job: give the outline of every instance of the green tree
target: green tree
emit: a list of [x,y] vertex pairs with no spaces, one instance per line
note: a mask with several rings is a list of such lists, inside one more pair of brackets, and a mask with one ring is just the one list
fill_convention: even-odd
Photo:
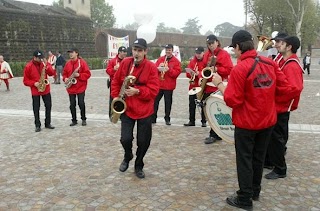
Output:
[[205,36],[207,36],[211,34],[215,34],[210,30],[208,30],[205,34]]
[[91,3],[91,18],[93,22],[94,27],[112,28],[114,25],[116,21],[116,19],[113,13],[113,6],[112,6],[105,2],[105,0],[92,0]]
[[157,28],[157,32],[161,32],[172,33],[181,33],[181,32],[180,30],[173,27],[166,27],[164,23],[162,22],[158,24]]
[[215,27],[214,34],[218,36],[227,37],[232,37],[234,33],[242,28],[242,27],[232,25],[231,23],[227,22],[220,24]]
[[188,19],[188,21],[184,24],[186,25],[182,28],[181,29],[183,34],[188,34],[198,35],[202,34],[200,32],[201,27],[202,29],[202,25],[198,25],[199,21],[197,17],[196,17],[192,19]]
[[57,7],[62,7],[62,9],[64,5],[63,4],[63,0],[54,0],[52,4],[52,6]]
[[124,29],[129,30],[137,30],[139,27],[141,25],[136,22],[133,22],[135,23],[125,25],[125,27],[121,27]]

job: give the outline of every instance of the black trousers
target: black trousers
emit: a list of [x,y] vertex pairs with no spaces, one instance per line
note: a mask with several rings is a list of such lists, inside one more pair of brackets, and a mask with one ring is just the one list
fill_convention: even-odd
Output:
[[82,120],[86,120],[86,112],[84,99],[85,97],[85,92],[81,92],[83,93],[75,94],[69,94],[70,107],[69,107],[71,112],[72,118],[72,122],[77,122],[76,105],[76,98],[78,98],[78,105],[80,109],[81,118]]
[[272,133],[272,134],[268,149],[268,152],[271,162],[274,166],[274,171],[279,174],[286,174],[287,168],[285,158],[286,146],[288,139],[289,133],[289,129],[288,124],[290,116],[290,112],[284,112],[286,113],[282,113],[278,114],[277,118],[277,122]]
[[111,96],[111,79],[109,83],[110,83],[110,86],[108,87],[110,91],[109,94],[109,118],[111,118],[112,112],[111,108],[111,104],[113,99]]
[[272,133],[273,127],[261,130],[252,130],[242,129],[235,126],[235,142],[236,158],[237,170],[239,189],[237,193],[240,199],[248,200],[254,195],[259,195],[261,190],[261,182],[263,170],[263,165],[269,141]]
[[124,158],[128,163],[131,159],[132,151],[132,143],[134,138],[133,135],[133,131],[135,124],[136,121],[137,123],[137,147],[135,165],[135,169],[143,169],[144,165],[143,159],[150,145],[151,140],[152,136],[152,115],[148,117],[141,119],[135,120],[128,117],[125,113],[121,115],[121,137],[120,141],[125,151]]
[[157,118],[157,114],[159,106],[159,103],[162,97],[164,96],[165,110],[165,118],[164,116],[165,121],[170,121],[170,115],[171,111],[172,103],[173,90],[164,90],[160,89],[158,95],[156,97],[154,105],[154,111],[153,120],[154,122]]
[[[45,126],[50,125],[51,123],[51,110],[52,106],[51,95],[49,92],[48,94],[44,95],[41,96],[45,106]],[[40,111],[40,96],[32,96],[32,101],[34,117],[35,118],[34,123],[36,127],[41,127],[40,114],[39,109]]]
[[[196,108],[196,101],[197,97],[195,93],[194,95],[189,95],[189,121],[194,123],[195,122]],[[204,114],[203,107],[201,107],[201,121],[202,123],[206,123],[206,119]]]
[[309,76],[310,73],[310,64],[304,64],[304,65],[303,69],[306,70],[306,68]]

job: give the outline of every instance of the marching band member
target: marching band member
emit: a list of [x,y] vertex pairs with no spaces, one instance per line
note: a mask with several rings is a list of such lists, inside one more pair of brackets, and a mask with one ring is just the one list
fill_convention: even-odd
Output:
[[[199,79],[200,75],[199,75],[204,67],[206,67],[206,65],[203,60],[204,52],[204,48],[200,46],[195,49],[195,54],[193,58],[190,61],[187,67],[193,70],[195,72],[192,74],[186,72],[186,76],[191,79],[190,80],[189,87],[189,91],[195,89],[193,88],[199,87]],[[195,126],[196,105],[195,101],[196,101],[197,97],[196,94],[191,94],[193,95],[189,95],[189,122],[183,125],[186,126]],[[201,108],[201,118],[202,126],[205,127],[206,125],[206,119],[204,113],[203,108]]]
[[[51,65],[54,70],[55,70],[56,66],[56,61],[57,59],[55,55],[50,51],[48,51],[48,60],[47,60]],[[54,79],[54,84],[57,84],[57,77],[55,74]]]
[[85,96],[85,92],[87,88],[88,79],[91,77],[91,73],[86,61],[79,56],[79,50],[76,48],[72,48],[68,51],[70,59],[66,64],[63,70],[63,81],[65,82],[69,96],[70,105],[70,109],[72,117],[72,122],[69,126],[73,126],[77,125],[76,104],[76,98],[78,98],[78,105],[79,105],[82,122],[82,126],[87,126],[86,117]]
[[13,74],[10,67],[9,62],[8,64],[5,60],[4,62],[4,58],[1,54],[0,57],[0,86],[1,84],[1,80],[3,80],[6,85],[6,91],[10,91],[9,84],[9,79],[13,78]]
[[279,49],[279,53],[281,53],[283,57],[284,64],[280,67],[282,71],[286,76],[289,83],[293,89],[292,94],[288,93],[284,96],[276,96],[277,121],[272,133],[270,143],[268,148],[269,156],[271,163],[274,167],[272,171],[264,176],[267,179],[275,179],[282,178],[286,177],[287,168],[285,159],[286,145],[288,140],[289,132],[288,124],[289,124],[290,111],[293,111],[297,109],[303,87],[303,70],[300,65],[300,62],[296,54],[297,50],[300,46],[300,41],[298,37],[294,36],[289,36],[282,38],[278,38],[281,42]]
[[179,60],[173,55],[173,45],[168,43],[165,47],[166,55],[158,58],[156,65],[158,67],[159,71],[160,89],[155,101],[154,108],[154,113],[152,123],[156,123],[158,109],[160,101],[163,95],[164,97],[165,109],[165,115],[164,120],[165,118],[166,125],[171,125],[170,118],[172,103],[173,90],[176,88],[176,84],[177,78],[180,75],[181,71],[181,64]]
[[[111,94],[114,99],[120,95],[125,95],[126,109],[121,115],[121,136],[120,141],[124,150],[124,158],[119,168],[120,172],[125,172],[129,168],[129,163],[133,158],[132,148],[133,136],[133,131],[136,121],[137,123],[137,145],[136,158],[134,167],[136,176],[139,178],[144,178],[145,174],[143,170],[144,164],[143,159],[150,145],[152,134],[152,119],[154,103],[155,98],[159,90],[158,70],[154,64],[146,58],[147,52],[147,44],[146,40],[140,38],[135,40],[132,46],[133,57],[128,57],[124,59],[115,74],[111,84],[112,88]],[[130,86],[123,88],[127,76],[135,76],[136,80],[133,84],[127,84]],[[122,89],[124,93],[120,93]]]
[[36,50],[33,54],[33,59],[25,65],[24,71],[23,82],[25,86],[29,86],[31,91],[34,117],[35,128],[35,132],[41,132],[41,124],[39,115],[40,105],[40,96],[41,96],[45,106],[45,128],[52,129],[56,128],[51,125],[51,109],[52,105],[50,89],[50,85],[48,81],[48,76],[46,75],[52,76],[56,74],[52,67],[50,63],[44,60],[44,55],[42,51]]
[[109,103],[109,116],[111,119],[111,103],[113,99],[111,96],[111,86],[112,80],[114,76],[114,75],[119,68],[120,64],[127,55],[127,51],[126,47],[122,46],[118,48],[118,53],[115,58],[111,59],[108,63],[106,70],[106,72],[109,76],[108,85],[109,90],[110,88]]
[[[211,63],[210,62],[211,58],[214,57],[216,58],[216,63],[214,67],[212,67],[212,71],[219,73],[219,75],[221,75],[224,80],[227,80],[230,73],[233,67],[233,64],[230,56],[228,52],[221,48],[221,46],[220,42],[216,36],[212,34],[208,36],[207,37],[206,41],[208,50],[205,52],[204,56],[204,60],[205,64]],[[211,128],[209,133],[210,133],[209,137],[206,138],[204,142],[206,144],[211,144],[221,139]],[[204,91],[204,95],[202,101],[203,101],[208,97],[214,92],[215,92],[219,89],[216,87],[208,86],[207,84]],[[211,79],[207,80],[211,82]]]
[[227,86],[225,87],[222,82],[222,78],[217,74],[214,75],[213,82],[223,94],[226,105],[232,108],[232,120],[235,127],[234,135],[235,139],[236,161],[239,189],[236,193],[226,199],[227,203],[232,206],[244,209],[252,209],[252,200],[259,200],[261,188],[261,182],[263,170],[263,163],[269,141],[272,133],[273,127],[276,123],[277,119],[276,112],[276,105],[275,101],[276,95],[286,95],[292,91],[290,86],[285,76],[280,70],[277,64],[267,57],[258,57],[254,45],[252,35],[248,32],[244,30],[240,30],[233,35],[231,45],[234,49],[234,53],[238,58],[238,62],[231,72]]

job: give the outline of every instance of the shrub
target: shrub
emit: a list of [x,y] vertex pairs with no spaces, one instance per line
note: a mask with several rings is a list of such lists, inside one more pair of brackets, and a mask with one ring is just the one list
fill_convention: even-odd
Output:
[[24,68],[27,63],[28,62],[9,62],[9,64],[13,73],[13,74],[15,77],[19,77],[23,76],[23,72]]

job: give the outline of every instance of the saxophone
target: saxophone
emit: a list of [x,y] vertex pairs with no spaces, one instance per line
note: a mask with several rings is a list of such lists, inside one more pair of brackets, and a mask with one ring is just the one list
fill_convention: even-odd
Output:
[[198,103],[201,102],[202,99],[204,94],[204,90],[208,79],[212,77],[214,72],[211,69],[212,66],[215,66],[216,62],[216,58],[214,55],[209,59],[211,60],[207,63],[207,67],[205,67],[202,71],[202,79],[200,80],[199,81],[201,89],[201,91],[197,93],[197,99]]
[[[168,66],[167,56],[166,56],[162,67],[167,68]],[[161,71],[160,79],[162,80],[166,80],[165,79],[164,77],[166,72],[165,71]]]
[[39,80],[39,84],[37,88],[38,90],[38,92],[44,92],[46,88],[46,87],[49,83],[49,81],[45,78],[46,74],[46,66],[45,62],[41,59],[42,64],[43,62],[43,67],[41,71],[40,79]]
[[125,94],[124,92],[127,88],[135,83],[136,79],[136,77],[131,75],[132,72],[137,61],[135,57],[134,60],[134,61],[129,75],[125,77],[125,78],[121,87],[118,97],[114,98],[112,101],[111,106],[112,114],[111,119],[110,119],[113,124],[117,123],[118,119],[119,119],[121,114],[125,112],[126,110]]
[[70,76],[65,82],[65,86],[67,89],[71,87],[72,85],[77,83],[77,79],[75,78],[75,74],[78,73],[81,66],[80,63],[80,58],[79,61],[78,59],[79,63],[78,67],[74,70]]

